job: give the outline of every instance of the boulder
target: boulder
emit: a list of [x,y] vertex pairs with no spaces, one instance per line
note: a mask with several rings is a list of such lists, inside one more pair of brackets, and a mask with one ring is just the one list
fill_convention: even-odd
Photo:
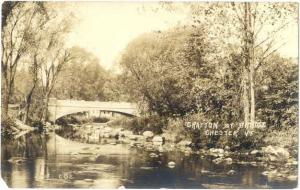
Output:
[[179,146],[189,146],[193,143],[192,142],[187,140],[183,140],[178,143],[176,144]]
[[145,131],[144,133],[143,131],[143,136],[146,138],[152,138],[154,135],[152,131]]
[[84,181],[89,182],[93,182],[95,180],[91,179],[84,179]]
[[287,177],[287,179],[293,181],[297,181],[298,176],[296,175],[291,175]]
[[279,171],[275,170],[270,170],[272,171],[266,171],[262,172],[262,176],[263,175],[268,177],[268,179],[273,179],[281,176],[283,175],[277,172]]
[[160,153],[165,152],[162,146],[160,146],[159,145],[158,150]]
[[224,159],[220,157],[215,159],[212,161],[216,164],[222,164],[220,163],[228,165],[232,164],[233,161],[232,158],[226,158]]
[[154,146],[152,144],[146,143],[147,144],[144,144],[146,152],[147,151],[154,151]]
[[170,168],[174,168],[176,164],[176,163],[172,161],[168,163],[168,167]]
[[223,159],[221,158],[217,158],[213,160],[212,160],[215,164],[219,164],[222,163]]
[[264,147],[263,146],[262,151],[268,160],[273,162],[278,161],[279,161],[283,162],[288,160],[290,155],[289,156],[289,152],[284,148],[276,146],[272,146],[270,145],[266,147]]
[[230,152],[226,151],[224,151],[224,156],[227,157],[230,155]]
[[265,172],[262,172],[263,177],[264,176],[268,176],[269,172],[267,171],[263,171]]
[[224,155],[224,150],[223,149],[211,148],[210,147],[208,154],[215,157],[223,157]]
[[259,151],[257,150],[253,150],[249,153],[252,155],[256,155]]
[[224,161],[224,163],[229,165],[232,164],[233,161],[232,158],[225,158]]
[[235,170],[231,170],[227,172],[227,175],[232,175],[236,174],[236,171]]
[[207,170],[202,169],[201,172],[203,174],[212,174],[212,172]]
[[230,147],[229,146],[225,146],[224,150],[225,149],[227,151],[231,150],[230,149]]
[[154,142],[163,142],[163,138],[160,136],[153,136],[155,137],[151,140]]
[[158,156],[158,155],[154,153],[151,153],[148,155],[152,158],[157,158]]
[[250,155],[261,156],[263,155],[261,151],[257,150],[252,150],[250,153]]
[[156,145],[162,145],[163,143],[163,137],[159,136],[154,136],[152,140],[153,144]]

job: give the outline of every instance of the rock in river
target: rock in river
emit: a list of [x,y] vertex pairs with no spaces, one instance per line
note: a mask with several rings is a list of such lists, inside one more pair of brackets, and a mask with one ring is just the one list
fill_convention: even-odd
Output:
[[225,158],[224,161],[224,163],[229,165],[232,164],[233,161],[232,158]]
[[93,182],[95,180],[91,179],[84,179],[84,181],[89,182]]
[[162,145],[163,143],[163,137],[159,136],[154,136],[152,140],[153,144],[156,145]]
[[176,163],[172,161],[168,163],[168,167],[170,168],[174,168],[176,164]]
[[216,164],[219,164],[223,161],[222,158],[217,158],[212,161]]
[[262,152],[258,150],[252,150],[250,153],[250,155],[261,156],[262,156]]
[[224,150],[222,149],[214,148],[210,148],[209,151],[209,155],[216,157],[223,157],[224,155]]
[[230,147],[229,146],[225,146],[224,150],[225,149],[227,151],[231,150],[230,149]]
[[231,170],[227,172],[227,175],[232,175],[236,174],[236,171],[235,170]]
[[143,131],[143,136],[146,138],[152,138],[154,136],[153,132],[149,131],[145,131],[144,133]]
[[158,155],[154,153],[150,153],[149,155],[151,158],[155,158],[159,156]]
[[232,164],[232,158],[224,158],[226,159],[221,158],[217,158],[212,161],[216,164],[220,164],[221,163],[229,165]]
[[283,162],[288,160],[290,155],[289,156],[289,152],[284,148],[276,146],[272,146],[270,145],[266,147],[261,148],[263,149],[262,150],[268,160],[273,162],[274,161],[281,161]]
[[178,143],[176,144],[179,146],[189,146],[193,143],[192,142],[187,140],[183,140]]
[[287,179],[292,181],[296,181],[298,177],[296,176],[298,175],[291,175],[287,177]]

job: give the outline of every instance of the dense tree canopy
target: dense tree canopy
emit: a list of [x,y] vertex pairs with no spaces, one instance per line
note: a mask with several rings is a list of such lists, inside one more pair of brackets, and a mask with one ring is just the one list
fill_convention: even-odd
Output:
[[78,47],[71,48],[71,53],[74,58],[63,70],[60,76],[60,80],[59,81],[54,95],[58,98],[74,99],[83,100],[104,100],[105,98],[103,92],[103,87],[106,81],[107,75],[106,71],[102,68],[97,57],[91,53],[88,52],[83,49]]
[[[148,110],[157,112],[159,115],[172,116],[182,116],[191,111],[197,109],[197,95],[194,89],[199,83],[203,82],[209,77],[210,63],[207,63],[205,56],[207,51],[209,51],[208,42],[204,40],[203,34],[194,32],[191,28],[176,28],[166,32],[158,32],[145,34],[131,42],[128,46],[122,57],[120,64],[124,68],[127,82],[126,87],[133,98],[142,102],[147,103]],[[203,76],[202,81],[198,81],[200,75]]]

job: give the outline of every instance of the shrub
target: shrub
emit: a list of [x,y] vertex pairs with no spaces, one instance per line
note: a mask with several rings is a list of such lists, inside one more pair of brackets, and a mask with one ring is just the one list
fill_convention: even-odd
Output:
[[263,140],[266,145],[270,145],[283,147],[289,149],[289,151],[293,156],[297,156],[298,144],[298,128],[295,126],[290,126],[292,127],[287,127],[283,128],[280,130],[272,129],[268,129],[270,130],[266,132],[266,136]]
[[153,115],[151,116],[145,116],[129,118],[124,117],[111,121],[108,125],[112,126],[116,126],[125,128],[125,129],[133,131],[136,134],[140,134],[144,132],[145,131],[151,131],[156,134],[160,134],[163,132],[163,128],[167,126],[167,121],[165,118],[157,116],[158,115]]
[[2,143],[8,143],[12,141],[13,139],[13,132],[12,127],[16,127],[14,120],[12,118],[8,118],[2,121],[1,122],[1,135]]
[[225,141],[223,137],[222,140],[224,140],[219,142],[224,146],[228,145],[227,146],[231,147],[232,150],[242,150],[257,149],[265,145],[265,144],[263,141],[264,137],[266,132],[262,129],[255,129],[251,130],[254,132],[251,134],[249,132],[247,136],[247,133],[249,129],[243,128],[239,130],[236,136],[232,135],[227,137]]
[[38,121],[33,121],[31,124],[32,127],[37,128],[39,128],[37,129],[41,132],[42,131],[44,126],[43,123],[44,122]]
[[109,121],[109,119],[108,118],[100,117],[94,117],[93,119],[92,117],[92,121],[96,123],[105,123]]
[[[189,137],[188,136],[186,129],[184,127],[184,122],[182,119],[176,118],[178,119],[170,119],[169,118],[167,127],[163,130],[164,136],[166,141],[168,141],[176,143],[180,142],[181,140],[185,140]],[[189,140],[191,140],[190,138]]]
[[[210,135],[206,135],[205,131],[207,130],[204,127],[195,129],[185,127],[186,133],[189,139],[190,138],[191,138],[193,143],[194,143],[196,149],[203,148],[208,148],[217,147],[220,136]],[[193,114],[187,115],[187,116],[184,120],[185,124],[187,122],[208,123],[210,122],[213,123],[213,121],[211,121],[204,116],[204,114],[199,113],[197,114]]]

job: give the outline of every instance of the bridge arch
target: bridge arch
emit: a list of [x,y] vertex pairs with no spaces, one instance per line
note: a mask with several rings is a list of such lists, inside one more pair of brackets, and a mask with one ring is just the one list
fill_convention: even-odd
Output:
[[70,100],[58,100],[54,98],[50,98],[48,106],[49,116],[49,121],[55,122],[58,119],[66,115],[82,112],[103,111],[113,112],[128,115],[134,116],[138,116],[138,109],[136,104],[125,102],[108,102],[92,101]]

